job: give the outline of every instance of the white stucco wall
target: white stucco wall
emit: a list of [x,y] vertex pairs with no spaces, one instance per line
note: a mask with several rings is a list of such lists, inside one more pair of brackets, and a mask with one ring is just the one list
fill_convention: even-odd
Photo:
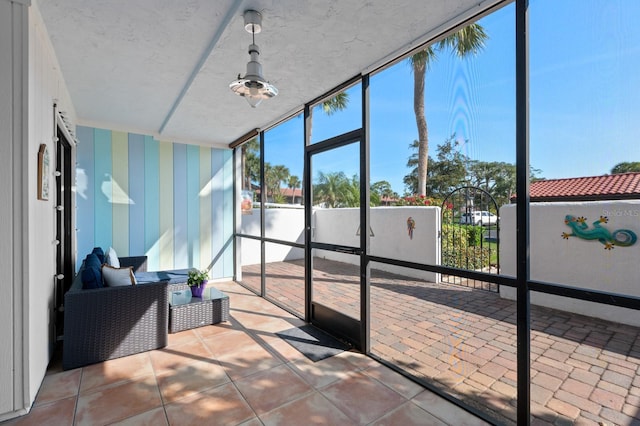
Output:
[[[440,207],[377,207],[371,209],[371,226],[374,236],[370,238],[372,255],[420,263],[440,264],[440,243],[438,230],[440,229]],[[359,218],[359,208],[347,208],[343,209],[315,209],[312,218],[313,241],[355,247],[359,247],[360,243],[357,233]],[[277,208],[265,210],[266,236],[275,239],[281,239],[303,243],[304,217],[304,209],[292,209]],[[267,244],[265,252],[267,262],[273,262],[303,258],[303,250],[282,245]],[[244,238],[241,243],[241,265],[260,264],[260,245],[258,241]],[[430,281],[439,281],[439,274],[378,263],[374,268]],[[253,215],[242,215],[241,232],[252,235],[260,235],[260,217],[256,210]],[[333,260],[351,263],[359,263],[359,257],[335,252],[321,251],[315,254]],[[412,240],[408,235],[407,220],[410,216],[415,220],[416,224]]]
[[[0,0],[0,55],[3,59],[0,69],[0,120],[6,139],[2,144],[3,184],[7,191],[0,191],[0,217],[9,230],[3,229],[2,235],[6,240],[0,265],[7,272],[5,294],[0,304],[2,313],[10,317],[0,316],[0,338],[4,343],[0,352],[0,420],[17,416],[30,409],[42,382],[51,356],[54,340],[52,331],[55,264],[55,247],[53,243],[55,232],[55,158],[53,105],[55,100],[71,121],[75,123],[75,114],[52,47],[36,6],[28,2]],[[40,144],[46,144],[50,154],[50,197],[48,201],[37,200],[37,155]]]
[[[265,237],[300,243],[304,243],[304,208],[266,208],[265,213]],[[266,262],[275,262],[303,258],[304,254],[303,250],[279,244],[268,243],[265,248]],[[241,244],[241,265],[251,265],[260,263],[260,241],[243,238]],[[260,210],[256,208],[252,214],[246,214],[241,216],[240,232],[244,234],[260,236]]]
[[[596,240],[586,240],[575,237],[562,238],[562,232],[572,233],[571,229],[565,223],[565,216],[585,217],[589,228],[593,228],[592,223],[602,216],[608,216],[609,222],[601,225],[613,232],[618,229],[630,229],[640,238],[640,200],[623,201],[556,203],[532,203],[530,209],[530,275],[532,280],[559,284],[640,297],[640,241],[629,247],[614,246],[613,250],[606,250],[604,245]],[[640,326],[640,311],[533,292],[530,301],[535,304],[632,325]],[[502,274],[510,276],[516,276],[516,205],[507,205],[500,209],[501,226],[500,241],[500,255]],[[515,300],[515,289],[501,286],[501,296]]]
[[16,410],[23,410],[27,404],[22,401],[26,379],[22,375],[24,367],[22,363],[25,355],[23,351],[27,350],[22,334],[26,327],[23,314],[24,306],[22,286],[22,248],[21,233],[24,226],[23,219],[25,186],[22,182],[25,159],[21,149],[26,136],[24,124],[26,121],[22,115],[14,116],[14,110],[26,107],[24,71],[26,51],[26,35],[27,16],[23,6],[7,0],[0,0],[0,74],[0,127],[2,134],[0,145],[0,230],[3,241],[0,245],[0,268],[4,273],[2,288],[4,296],[0,298],[0,338],[3,343],[0,347],[0,421],[15,414]]
[[[29,202],[29,268],[29,363],[30,399],[34,400],[51,358],[54,340],[54,297],[56,266],[56,255],[54,242],[56,233],[55,212],[56,199],[55,192],[55,156],[53,103],[57,102],[59,110],[64,111],[71,122],[75,124],[75,112],[47,33],[35,3],[30,9],[29,40],[29,156]],[[37,200],[37,156],[39,144],[47,144],[50,157],[50,195],[48,201]]]
[[[370,217],[371,223],[371,229],[374,235],[370,239],[370,254],[377,256],[419,263],[440,264],[440,244],[438,233],[440,226],[440,207],[376,207],[371,209]],[[315,209],[314,214],[314,241],[359,247],[359,237],[356,233],[359,221],[359,209]],[[378,263],[373,268],[431,281],[439,281],[439,274]],[[334,260],[350,263],[359,262],[359,257],[323,251],[322,256]],[[413,218],[416,224],[412,239],[408,236],[407,221],[409,217]]]

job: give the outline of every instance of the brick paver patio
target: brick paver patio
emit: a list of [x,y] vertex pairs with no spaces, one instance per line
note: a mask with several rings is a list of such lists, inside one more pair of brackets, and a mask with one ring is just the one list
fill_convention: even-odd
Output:
[[[371,352],[378,357],[390,361],[411,374],[443,389],[501,422],[514,423],[516,416],[516,302],[502,299],[496,293],[448,284],[432,283],[372,269],[371,290]],[[640,328],[633,327],[556,310],[531,306],[531,410],[533,424],[601,424],[640,425]],[[314,262],[314,300],[354,317],[359,317],[359,271],[356,266],[317,258]],[[266,264],[268,296],[301,314],[304,303],[304,265],[302,260]],[[259,290],[260,266],[243,266],[243,283],[253,289]]]

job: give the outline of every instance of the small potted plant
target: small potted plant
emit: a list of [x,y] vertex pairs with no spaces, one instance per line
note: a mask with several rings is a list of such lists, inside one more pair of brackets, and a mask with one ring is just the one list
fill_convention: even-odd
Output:
[[204,290],[208,281],[208,271],[194,269],[188,272],[188,278],[187,283],[191,290],[193,296],[201,298]]

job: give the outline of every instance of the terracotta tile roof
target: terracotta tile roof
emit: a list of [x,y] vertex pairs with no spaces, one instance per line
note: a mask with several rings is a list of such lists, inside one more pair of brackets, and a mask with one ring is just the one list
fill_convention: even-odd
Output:
[[[292,189],[294,188],[284,188],[280,187],[281,194],[285,197],[292,197],[295,195],[296,199],[302,199],[303,195],[302,189],[298,188]],[[254,192],[259,195],[261,192],[260,188],[256,187],[257,188],[253,188]]]
[[302,197],[302,190],[298,188],[281,188],[281,194],[287,197],[291,197],[295,195],[297,197]]
[[[609,175],[585,177],[558,179],[551,179],[538,181],[530,183],[530,197],[531,201],[547,201],[574,200],[578,201],[597,200],[640,198],[640,172],[635,172],[631,173],[626,173]],[[516,198],[514,194],[512,201]]]

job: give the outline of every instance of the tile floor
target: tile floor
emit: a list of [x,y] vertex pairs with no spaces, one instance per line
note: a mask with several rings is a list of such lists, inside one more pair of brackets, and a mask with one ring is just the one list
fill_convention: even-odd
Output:
[[5,423],[18,425],[187,425],[191,424],[230,425],[483,425],[483,421],[358,352],[346,352],[315,363],[309,360],[274,333],[299,325],[303,322],[233,282],[215,285],[230,296],[231,318],[229,322],[169,335],[169,345],[165,348],[64,372],[54,360],[43,382],[31,412],[24,416]]

